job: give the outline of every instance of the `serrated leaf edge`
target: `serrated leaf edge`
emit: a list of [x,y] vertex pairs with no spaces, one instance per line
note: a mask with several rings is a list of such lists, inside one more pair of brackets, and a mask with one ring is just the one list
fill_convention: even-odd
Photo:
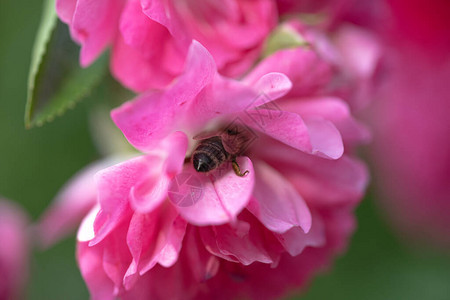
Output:
[[25,127],[28,129],[32,127],[31,116],[33,112],[33,103],[32,99],[35,86],[35,79],[38,73],[49,43],[53,34],[54,34],[57,22],[57,16],[55,6],[55,0],[47,0],[44,7],[40,23],[33,48],[30,69],[28,79],[27,97],[25,111]]

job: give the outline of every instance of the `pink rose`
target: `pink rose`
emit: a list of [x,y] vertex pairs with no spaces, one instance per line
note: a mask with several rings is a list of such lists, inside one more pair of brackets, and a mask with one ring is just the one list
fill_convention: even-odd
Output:
[[[258,66],[242,82],[226,78],[218,74],[214,58],[196,41],[190,46],[184,71],[169,88],[144,94],[114,110],[111,116],[131,144],[146,154],[100,171],[96,176],[99,203],[84,220],[79,230],[77,257],[81,272],[94,299],[113,299],[118,296],[124,299],[188,299],[246,297],[262,299],[279,297],[291,289],[302,287],[311,276],[329,264],[335,255],[344,249],[354,228],[353,209],[363,195],[368,179],[365,165],[351,155],[359,125],[352,117],[347,104],[338,98],[321,96],[313,93],[307,97],[288,96],[292,85],[290,78],[299,74],[296,68],[289,69],[288,58],[299,59],[306,64],[317,57],[301,52],[310,50],[288,50],[276,53]],[[230,151],[237,144],[229,138],[235,134],[234,129],[246,133],[241,141],[246,148],[235,160],[243,176],[239,176],[228,162],[207,173],[201,173],[194,169],[191,158],[187,163],[197,142],[191,138],[209,129],[222,135],[222,146]],[[287,69],[286,75],[274,72],[279,67]],[[343,146],[353,139],[344,153]]]
[[108,45],[112,45],[111,69],[114,76],[126,86],[138,92],[166,86],[182,72],[187,51],[192,39],[198,40],[210,51],[221,73],[230,76],[238,76],[247,71],[259,57],[265,39],[278,20],[275,5],[272,0],[251,1],[247,0],[209,1],[187,1],[113,0],[109,1],[71,0],[57,0],[56,7],[60,19],[69,25],[72,37],[76,41],[81,44],[80,62],[83,67],[89,65]]
[[450,183],[450,93],[449,89],[450,65],[449,55],[450,51],[450,6],[444,1],[433,1],[425,3],[418,1],[389,1],[394,24],[383,36],[387,45],[386,50],[386,67],[383,83],[370,117],[374,130],[374,144],[371,150],[379,185],[380,201],[391,222],[403,237],[416,244],[436,245],[450,250]]
[[29,239],[27,230],[29,221],[22,209],[13,203],[0,198],[0,241],[1,239],[0,248],[0,299],[15,299],[19,297],[22,289],[28,276]]

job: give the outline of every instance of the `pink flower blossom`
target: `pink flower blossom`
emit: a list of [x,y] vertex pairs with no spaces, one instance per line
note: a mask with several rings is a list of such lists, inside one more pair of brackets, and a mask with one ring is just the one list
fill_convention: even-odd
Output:
[[[317,58],[312,50],[298,49],[282,51],[264,61],[240,82],[220,76],[213,57],[196,41],[189,48],[184,71],[170,87],[141,95],[112,112],[112,118],[131,144],[146,154],[108,168],[96,174],[99,203],[84,220],[79,230],[77,257],[81,272],[94,299],[113,299],[118,296],[124,299],[224,299],[244,297],[267,299],[279,297],[291,289],[302,287],[312,275],[329,264],[334,256],[345,248],[349,236],[354,228],[353,209],[362,196],[368,180],[365,165],[351,155],[351,147],[344,152],[344,144],[360,126],[352,117],[347,104],[338,98],[311,93],[308,97],[288,96],[291,88],[302,89],[289,79],[298,75],[298,69],[290,66],[299,60],[307,65]],[[207,129],[220,129],[231,124],[255,134],[244,153],[236,159],[241,171],[249,171],[243,176],[237,176],[228,162],[208,173],[198,173],[185,158],[191,156],[196,143],[192,138]],[[287,74],[277,73],[279,67]]]
[[28,259],[29,245],[27,229],[29,220],[20,207],[12,203],[0,198],[0,241],[1,239],[0,248],[0,299],[15,299],[21,295],[21,290],[28,276]]
[[450,76],[450,41],[449,37],[450,19],[450,7],[443,1],[432,1],[425,3],[418,1],[389,1],[394,26],[383,35],[386,45],[386,65],[385,76],[370,118],[374,129],[374,143],[371,153],[374,160],[381,203],[391,222],[403,238],[417,244],[436,245],[450,250],[450,183],[450,118],[450,94],[448,84]]
[[243,0],[212,1],[206,0],[199,1],[125,0],[98,1],[82,0],[57,0],[56,5],[57,12],[61,20],[69,25],[72,38],[82,45],[80,62],[83,67],[91,64],[108,45],[112,46],[111,70],[114,76],[126,86],[136,91],[141,92],[153,88],[160,88],[166,86],[182,71],[186,54],[192,39],[200,41],[212,54],[220,72],[229,76],[238,76],[247,71],[258,58],[265,39],[276,23],[277,17],[274,1],[270,0],[253,1]]

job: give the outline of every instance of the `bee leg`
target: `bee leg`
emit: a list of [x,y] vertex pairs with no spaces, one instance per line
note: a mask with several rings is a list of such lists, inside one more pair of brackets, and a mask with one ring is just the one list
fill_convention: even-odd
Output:
[[243,177],[249,173],[249,171],[247,170],[243,173],[241,173],[240,168],[236,160],[234,158],[232,161],[232,166],[234,171],[237,176]]

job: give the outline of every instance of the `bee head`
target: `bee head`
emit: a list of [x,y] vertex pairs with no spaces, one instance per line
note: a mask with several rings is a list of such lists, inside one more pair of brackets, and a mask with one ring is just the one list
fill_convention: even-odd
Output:
[[214,163],[209,156],[203,153],[199,153],[193,156],[193,165],[196,171],[199,172],[207,172],[211,170],[211,165],[214,165]]

